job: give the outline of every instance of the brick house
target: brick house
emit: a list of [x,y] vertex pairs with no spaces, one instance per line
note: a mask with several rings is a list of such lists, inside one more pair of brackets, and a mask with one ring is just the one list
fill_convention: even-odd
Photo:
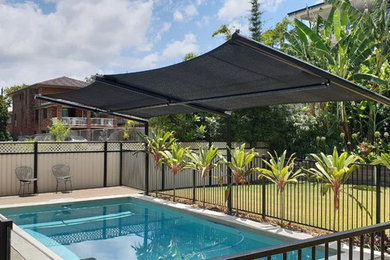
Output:
[[118,118],[105,115],[97,115],[92,112],[75,108],[34,99],[35,94],[44,95],[62,93],[84,87],[88,85],[86,82],[66,77],[57,78],[37,83],[25,88],[16,91],[10,94],[12,101],[12,111],[10,131],[14,138],[21,136],[30,136],[36,134],[46,133],[53,120],[62,120],[73,130],[110,129],[121,127],[124,121]]

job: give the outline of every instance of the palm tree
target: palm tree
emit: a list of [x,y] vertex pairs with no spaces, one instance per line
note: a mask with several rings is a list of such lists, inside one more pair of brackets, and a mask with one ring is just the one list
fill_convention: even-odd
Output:
[[278,190],[280,198],[281,225],[283,227],[284,211],[285,207],[284,204],[285,200],[284,196],[284,192],[285,186],[291,183],[298,183],[298,178],[305,175],[300,169],[296,171],[294,170],[295,154],[292,154],[286,162],[286,157],[287,151],[285,150],[280,158],[275,150],[275,156],[268,152],[268,154],[270,157],[269,161],[263,159],[263,162],[270,168],[256,168],[260,173],[259,177],[263,177],[275,184]]
[[155,163],[155,169],[156,173],[155,177],[156,183],[156,197],[158,188],[157,187],[158,171],[159,167],[162,162],[161,157],[161,152],[165,151],[171,148],[172,144],[175,142],[174,133],[175,132],[165,132],[161,130],[157,129],[157,130],[151,132],[150,136],[140,135],[139,135],[142,140],[145,144],[145,152],[151,154]]
[[171,150],[160,151],[160,155],[162,156],[162,162],[168,166],[170,168],[174,178],[173,177],[174,183],[174,196],[173,201],[175,201],[176,181],[176,175],[182,170],[188,167],[187,159],[189,151],[188,147],[184,148],[180,147],[179,146],[175,141],[171,146]]
[[219,165],[220,154],[219,154],[218,150],[219,149],[212,146],[209,148],[204,147],[199,148],[198,153],[194,153],[194,152],[188,154],[189,162],[188,167],[197,171],[201,174],[202,178],[203,186],[203,208],[205,208],[205,179],[208,174],[211,170]]
[[381,164],[385,165],[390,171],[390,154],[385,153],[381,153],[380,157],[379,155],[378,158],[371,164],[376,165]]
[[[236,193],[237,199],[238,202],[238,185],[246,183],[246,177],[250,175],[256,171],[255,167],[250,166],[250,164],[257,155],[259,154],[255,152],[253,148],[246,152],[245,151],[245,143],[240,146],[236,147],[232,150],[228,147],[228,151],[231,156],[231,161],[227,161],[225,158],[225,163],[232,171],[237,191]],[[227,188],[225,192],[225,200],[226,200],[231,191],[231,183]]]
[[335,226],[336,220],[336,212],[338,212],[339,206],[340,196],[341,192],[346,194],[357,202],[361,209],[365,209],[370,216],[370,214],[362,204],[351,194],[345,192],[342,186],[349,178],[352,173],[357,167],[356,162],[363,160],[358,156],[354,155],[350,155],[349,156],[347,152],[343,152],[340,156],[336,148],[334,148],[332,155],[325,155],[324,153],[320,153],[320,155],[312,154],[311,155],[315,160],[316,168],[311,168],[309,172],[313,173],[316,178],[327,183],[322,186],[322,195],[324,195],[331,189],[334,195],[334,205],[333,226],[333,230],[336,230]]

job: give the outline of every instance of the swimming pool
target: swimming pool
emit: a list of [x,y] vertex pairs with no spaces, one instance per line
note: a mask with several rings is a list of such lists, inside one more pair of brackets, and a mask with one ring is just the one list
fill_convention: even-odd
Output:
[[[81,259],[86,258],[109,259],[207,259],[253,249],[286,243],[286,240],[273,234],[249,232],[209,221],[192,215],[152,203],[133,198],[105,200],[19,208],[0,209],[0,213],[13,221],[20,227],[58,255],[65,259]],[[303,250],[304,257],[310,257],[311,250]],[[317,251],[316,258],[322,258],[321,254]]]

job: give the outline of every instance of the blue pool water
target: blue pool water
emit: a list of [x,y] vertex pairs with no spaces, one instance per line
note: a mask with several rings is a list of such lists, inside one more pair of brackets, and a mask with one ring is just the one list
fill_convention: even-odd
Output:
[[[273,245],[282,244],[286,242],[273,236],[262,235],[241,230],[208,221],[171,209],[135,199],[117,199],[111,200],[44,206],[29,207],[13,209],[0,209],[0,213],[13,220],[16,224],[64,259],[78,259],[94,257],[96,259],[206,259]],[[310,250],[303,250],[304,258],[311,259]],[[317,250],[316,258],[323,258]],[[289,258],[294,256],[291,253]]]

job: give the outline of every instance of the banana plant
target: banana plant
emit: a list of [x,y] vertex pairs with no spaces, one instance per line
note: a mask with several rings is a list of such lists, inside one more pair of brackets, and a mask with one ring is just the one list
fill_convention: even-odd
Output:
[[200,174],[202,178],[203,188],[203,208],[205,208],[205,181],[206,177],[212,169],[220,165],[220,155],[218,151],[218,148],[214,148],[212,145],[210,148],[203,147],[200,147],[197,153],[193,152],[192,152],[188,154],[189,162],[188,167],[196,171]]
[[385,165],[390,171],[390,154],[386,153],[381,153],[379,157],[371,164],[376,165],[382,164]]
[[155,164],[155,168],[156,176],[155,174],[156,185],[155,183],[156,189],[156,195],[157,197],[157,192],[158,188],[157,188],[159,167],[163,162],[161,159],[161,153],[171,148],[171,146],[175,143],[174,132],[165,132],[161,130],[157,129],[157,130],[151,132],[150,136],[143,135],[139,135],[141,139],[145,144],[145,152],[152,155]]
[[257,167],[256,170],[259,171],[259,178],[262,177],[268,180],[276,185],[280,198],[280,207],[281,221],[281,225],[283,228],[283,223],[285,207],[284,203],[285,201],[284,192],[286,185],[293,183],[298,183],[298,178],[306,175],[301,169],[297,170],[294,170],[295,156],[293,153],[286,162],[286,156],[287,152],[286,149],[280,157],[279,157],[276,151],[275,151],[274,155],[268,152],[269,157],[270,157],[269,161],[262,159],[262,160],[269,168],[263,168]]
[[[256,168],[250,165],[254,158],[258,155],[253,148],[246,152],[245,151],[245,143],[240,146],[233,149],[228,148],[228,152],[230,153],[231,158],[230,162],[224,159],[226,165],[231,169],[237,189],[236,195],[238,200],[238,186],[246,183],[246,177],[249,176],[256,171]],[[228,185],[225,191],[225,201],[226,201],[231,191],[232,184]]]
[[333,226],[333,230],[336,231],[336,212],[338,212],[340,204],[340,194],[343,193],[355,200],[361,209],[366,211],[369,216],[371,217],[370,213],[364,205],[354,196],[343,189],[343,184],[347,182],[347,181],[351,175],[358,167],[355,163],[362,160],[359,156],[353,155],[348,155],[347,151],[339,155],[339,153],[335,147],[332,155],[325,155],[324,153],[316,154],[310,154],[315,159],[316,163],[315,164],[316,168],[312,168],[308,170],[318,179],[325,182],[322,187],[321,192],[323,196],[330,190],[332,190],[334,197]]
[[169,167],[173,175],[173,184],[174,186],[173,201],[175,201],[176,189],[176,175],[181,171],[186,168],[188,168],[188,164],[187,160],[189,151],[188,147],[184,148],[179,146],[175,141],[171,146],[171,150],[160,151],[161,159],[162,162]]

